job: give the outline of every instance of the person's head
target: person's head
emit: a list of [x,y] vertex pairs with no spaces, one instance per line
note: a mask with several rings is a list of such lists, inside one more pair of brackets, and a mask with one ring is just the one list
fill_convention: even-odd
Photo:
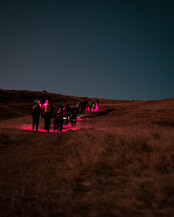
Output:
[[47,98],[45,102],[47,104],[49,104],[49,100]]

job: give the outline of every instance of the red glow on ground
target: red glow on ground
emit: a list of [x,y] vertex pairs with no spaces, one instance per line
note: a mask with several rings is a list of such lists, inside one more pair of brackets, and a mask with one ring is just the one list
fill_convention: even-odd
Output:
[[[78,122],[83,120],[83,119],[79,117],[75,120],[78,121],[75,123],[77,124],[72,127],[71,123],[66,123],[66,120],[64,123],[62,132],[64,133],[70,131],[76,131],[80,129],[80,126]],[[12,124],[10,125],[3,126],[4,128],[13,129],[17,129],[25,131],[33,131],[32,124],[15,124],[17,125]],[[42,123],[41,123],[38,128],[38,132],[47,133],[44,128]],[[52,133],[58,133],[60,132],[54,131],[54,126],[53,121],[50,126],[50,128],[49,132]]]
[[[76,120],[76,125],[72,125],[70,121],[67,123],[65,120],[64,123],[62,132],[64,133],[70,131],[77,131],[83,128],[88,128],[92,126],[86,122],[91,119],[86,117],[85,117],[85,113],[83,116],[83,114],[79,116],[78,116]],[[21,123],[3,124],[0,125],[1,128],[12,129],[17,129],[25,131],[33,131],[32,124],[32,120],[30,124],[26,123],[28,124]],[[44,123],[43,119],[40,119],[39,128],[38,127],[38,132],[47,133],[44,128]],[[56,131],[54,131],[54,127],[53,120],[51,120],[51,123],[49,132],[52,133],[59,133]],[[83,121],[83,123],[80,123],[83,119],[81,117],[85,118],[85,122]],[[103,112],[104,110],[105,109],[100,109],[99,112]],[[97,129],[99,129],[98,126]]]
[[[64,133],[65,132],[72,131],[76,131],[80,129],[77,125],[73,127],[72,127],[70,123],[68,125],[64,125],[63,128],[62,132]],[[32,124],[23,124],[17,127],[12,127],[14,128],[27,131],[33,131],[32,126]],[[50,129],[49,132],[52,133],[57,133],[57,131],[54,131],[54,128],[53,130],[54,126],[52,125],[50,125]],[[45,129],[41,128],[38,128],[38,132],[46,133]]]

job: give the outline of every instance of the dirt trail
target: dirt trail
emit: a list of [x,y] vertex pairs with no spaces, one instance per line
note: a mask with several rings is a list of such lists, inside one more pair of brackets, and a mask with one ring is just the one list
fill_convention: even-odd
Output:
[[[104,112],[104,111],[93,113],[95,112],[86,112],[82,114],[78,115],[76,125],[75,125],[72,127],[70,122],[67,123],[65,119],[64,122],[63,133],[70,131],[76,131],[81,129],[85,129],[92,128],[98,130],[109,130],[109,128],[105,126],[104,122],[101,122],[99,117],[104,116],[109,112],[110,112],[110,110]],[[0,128],[13,129],[17,129],[27,131],[32,131],[32,119],[30,115],[29,116],[25,116],[23,117],[6,120],[2,120],[0,123]],[[44,119],[40,118],[39,127],[39,132],[45,132],[44,127]],[[53,118],[51,121],[50,129],[50,133],[53,133],[54,131]],[[107,117],[103,120],[106,121]]]

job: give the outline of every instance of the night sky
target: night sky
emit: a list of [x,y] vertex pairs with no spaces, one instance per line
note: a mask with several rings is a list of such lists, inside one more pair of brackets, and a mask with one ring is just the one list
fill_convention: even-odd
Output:
[[0,89],[33,90],[52,92],[69,95],[116,99],[145,100],[156,100],[174,97],[174,0],[0,0]]

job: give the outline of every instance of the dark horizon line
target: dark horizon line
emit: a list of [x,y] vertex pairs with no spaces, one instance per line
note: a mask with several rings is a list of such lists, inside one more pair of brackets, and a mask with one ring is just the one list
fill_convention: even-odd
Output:
[[169,98],[153,99],[142,100],[140,99],[124,99],[116,98],[118,99],[112,98],[107,98],[99,97],[83,96],[71,95],[54,92],[50,92],[46,90],[35,90],[27,89],[29,90],[25,89],[4,89],[0,88],[0,91],[20,91],[35,92],[41,92],[39,93],[44,92],[50,94],[57,94],[63,96],[67,96],[81,98],[91,98],[95,99],[108,100],[114,100],[118,101],[116,100],[123,101],[161,101],[170,100],[174,100],[174,96],[173,98]]

